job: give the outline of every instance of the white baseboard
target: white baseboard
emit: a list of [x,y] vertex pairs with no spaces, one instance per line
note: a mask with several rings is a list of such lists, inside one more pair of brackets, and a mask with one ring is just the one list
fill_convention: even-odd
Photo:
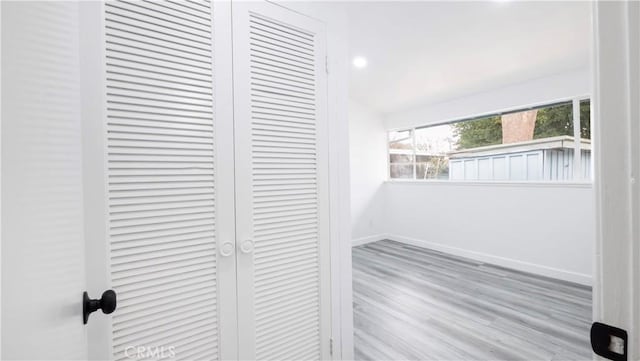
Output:
[[462,249],[441,244],[417,239],[387,234],[384,239],[388,239],[415,246],[434,250],[491,264],[516,270],[530,273],[589,286],[592,286],[592,276],[587,274],[578,273],[570,271],[540,265],[503,257],[496,256],[480,252]]
[[388,235],[386,234],[378,234],[376,235],[368,236],[355,239],[352,240],[352,247],[363,245],[369,243],[378,241],[386,239],[388,239]]

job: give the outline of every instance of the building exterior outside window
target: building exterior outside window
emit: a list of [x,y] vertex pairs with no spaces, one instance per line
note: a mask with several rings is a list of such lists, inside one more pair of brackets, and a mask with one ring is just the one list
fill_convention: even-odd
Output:
[[587,98],[530,109],[418,128],[389,132],[389,174],[391,179],[408,179],[470,181],[571,181],[591,179],[591,154],[590,103]]

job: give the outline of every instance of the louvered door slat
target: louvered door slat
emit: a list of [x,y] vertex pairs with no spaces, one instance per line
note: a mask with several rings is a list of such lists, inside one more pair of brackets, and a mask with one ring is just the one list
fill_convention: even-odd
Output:
[[265,47],[272,47],[282,49],[286,49],[287,53],[291,52],[300,54],[303,59],[313,59],[313,45],[301,42],[297,39],[293,39],[282,34],[276,31],[265,30],[264,27],[253,25],[251,28],[250,39],[254,42],[260,42]]
[[194,96],[207,96],[207,88],[193,84],[185,79],[176,79],[158,76],[155,74],[146,74],[130,69],[120,69],[112,67],[107,69],[107,83],[112,88],[131,88],[152,89],[156,92],[171,91],[178,91],[187,92]]
[[141,9],[135,8],[124,2],[109,4],[106,11],[108,18],[114,22],[121,22],[129,25],[161,34],[172,40],[185,40],[195,44],[199,44],[199,48],[206,49],[210,44],[211,35],[205,31],[192,26],[186,26],[177,22],[164,20],[161,16],[151,16],[148,14],[160,15],[150,9],[140,11]]
[[208,52],[203,48],[198,47],[196,48],[172,41],[172,39],[163,38],[154,33],[120,23],[118,28],[110,28],[110,31],[106,38],[108,43],[124,45],[138,49],[142,49],[155,52],[158,54],[167,54],[171,56],[176,56],[182,58],[188,54],[190,60],[200,60],[204,62],[210,61],[210,57],[207,56]]
[[172,6],[168,3],[162,2],[145,1],[144,4],[140,4],[140,1],[127,1],[126,4],[131,6],[136,6],[143,11],[147,9],[153,9],[155,14],[160,14],[166,16],[166,19],[172,22],[180,22],[189,24],[193,27],[210,28],[210,18],[200,13],[191,12],[182,7]]
[[[124,302],[120,305],[123,309],[123,315],[133,315],[138,312],[142,312],[153,308],[154,313],[165,312],[170,309],[173,309],[175,304],[179,301],[183,300],[186,301],[190,298],[194,299],[198,297],[201,297],[200,301],[209,303],[209,299],[205,298],[206,294],[214,290],[213,286],[209,285],[208,287],[202,287],[192,290],[186,290],[182,289],[163,293],[163,298],[149,298],[144,301],[146,302]],[[113,323],[117,326],[126,331],[126,322]],[[212,301],[210,303],[213,304],[216,303]]]
[[141,304],[135,305],[130,305],[126,307],[119,305],[120,318],[118,322],[114,322],[114,326],[118,326],[122,329],[126,329],[128,325],[137,322],[144,324],[145,321],[151,317],[163,315],[172,310],[178,310],[193,304],[205,304],[209,303],[213,305],[216,304],[211,299],[210,294],[211,288],[203,288],[196,290],[183,293],[173,297],[168,297],[162,301],[152,302],[148,305]]
[[111,280],[118,295],[118,312],[113,314],[112,342],[114,360],[126,360],[125,350],[129,347],[174,347],[176,359],[191,359],[197,355],[218,359],[218,330],[217,295],[215,173],[214,154],[212,45],[213,41],[211,3],[187,5],[165,1],[151,2],[112,1],[105,4],[106,23],[106,51],[107,161]]
[[167,211],[188,208],[195,206],[204,206],[209,205],[210,200],[202,200],[200,196],[193,199],[184,199],[180,201],[157,201],[150,204],[141,203],[135,204],[114,206],[110,216],[115,219],[124,216],[128,213],[142,211],[161,211],[165,210]]
[[239,243],[250,237],[255,244],[251,256],[239,255],[239,264],[247,261],[238,273],[239,309],[249,308],[248,316],[240,315],[239,324],[246,327],[240,330],[240,358],[271,359],[318,359],[327,357],[327,326],[329,321],[326,303],[328,271],[326,253],[328,246],[326,207],[327,196],[326,117],[325,111],[326,77],[324,70],[323,26],[313,20],[268,3],[241,3],[234,12],[234,52],[241,59],[236,67],[236,146],[243,147],[236,152],[236,160],[251,167],[236,171],[237,192],[247,192],[238,196],[237,215]]
[[205,96],[191,92],[181,92],[174,90],[170,91],[161,89],[143,89],[139,86],[138,88],[126,85],[120,84],[120,86],[114,85],[113,88],[118,88],[118,93],[113,95],[115,99],[121,98],[122,99],[131,99],[135,98],[143,100],[152,101],[152,100],[166,102],[170,104],[174,103],[179,104],[199,105],[205,107],[212,107],[212,101]]
[[187,56],[183,53],[171,49],[167,49],[160,47],[153,47],[145,43],[139,44],[135,42],[117,38],[113,38],[106,41],[113,50],[114,55],[130,55],[126,60],[146,63],[153,59],[158,65],[162,65],[170,67],[178,67],[183,66],[206,74],[212,70],[202,65],[211,63],[205,56],[197,56],[191,53]]
[[205,19],[209,19],[210,13],[207,7],[199,7],[190,5],[190,3],[186,1],[176,0],[166,0],[167,4],[178,11],[183,11],[192,14],[192,15],[201,17]]
[[145,239],[138,241],[132,241],[115,244],[112,248],[113,254],[133,252],[141,252],[152,247],[164,247],[169,248],[174,244],[178,243],[184,239],[188,244],[198,243],[209,238],[209,232],[185,232],[187,233],[182,233],[168,237],[159,237],[151,239]]

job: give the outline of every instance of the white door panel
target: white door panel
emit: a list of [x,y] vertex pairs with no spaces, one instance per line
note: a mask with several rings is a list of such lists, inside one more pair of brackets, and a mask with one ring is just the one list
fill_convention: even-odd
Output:
[[325,44],[324,26],[320,22],[273,4],[264,2],[233,2],[235,125],[236,155],[236,222],[238,247],[238,305],[239,359],[325,359],[329,357],[329,278],[328,191]]
[[79,27],[78,4],[71,2],[2,2],[2,255],[2,359],[83,359],[87,357],[86,339],[81,312],[81,299],[85,284],[83,216],[79,56]]
[[[216,185],[215,138],[212,55],[212,14],[210,4],[202,2],[189,7],[164,1],[155,3],[114,1],[105,3],[106,49],[106,85],[108,206],[111,283],[119,298],[118,310],[113,316],[112,343],[114,360],[124,360],[130,357],[131,350],[142,347],[154,351],[158,350],[181,360],[200,358],[217,359],[219,354],[217,246],[216,231]],[[188,93],[174,87],[176,83],[191,87]],[[172,44],[182,44],[178,49]]]
[[[89,325],[90,356],[97,359],[108,357],[117,360],[166,357],[179,360],[233,358],[237,348],[235,329],[235,237],[233,204],[232,151],[232,116],[217,123],[217,114],[225,114],[223,105],[218,112],[216,95],[220,94],[214,74],[214,11],[211,3],[111,1],[84,5],[86,31],[95,35],[83,38],[91,66],[85,65],[87,92],[93,92],[86,107],[88,125],[85,129],[87,157],[102,177],[87,175],[87,193],[98,194],[86,207],[95,225],[106,224],[103,234],[94,231],[95,239],[88,256],[100,265],[91,268],[90,279],[116,291],[118,295],[118,308],[108,322],[97,321],[99,326]],[[221,67],[230,67],[230,58]]]

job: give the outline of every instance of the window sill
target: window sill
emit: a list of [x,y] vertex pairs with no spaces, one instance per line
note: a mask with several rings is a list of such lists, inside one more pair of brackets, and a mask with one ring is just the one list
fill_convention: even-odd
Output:
[[385,183],[392,184],[430,185],[439,186],[478,186],[501,187],[529,187],[552,188],[593,188],[593,182],[589,181],[557,182],[559,181],[471,181],[458,181],[436,180],[423,180],[401,179],[394,179],[390,180],[386,180]]

